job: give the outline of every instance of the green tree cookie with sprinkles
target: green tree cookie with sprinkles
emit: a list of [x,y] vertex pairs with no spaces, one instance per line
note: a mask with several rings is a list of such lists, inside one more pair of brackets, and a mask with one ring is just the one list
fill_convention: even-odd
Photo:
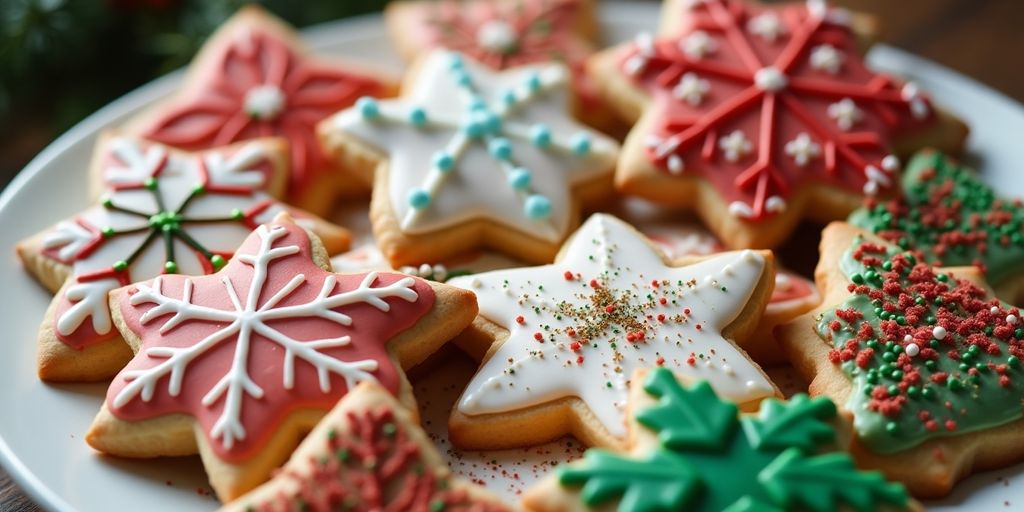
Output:
[[833,223],[824,230],[816,278],[824,296],[823,306],[776,329],[777,337],[791,355],[795,367],[810,382],[811,395],[825,395],[835,401],[852,421],[853,436],[848,445],[861,466],[881,469],[891,478],[904,482],[916,497],[935,497],[947,494],[955,483],[973,471],[1007,465],[1024,458],[1024,446],[1018,441],[1023,424],[1024,372],[1019,359],[1024,356],[1024,330],[1020,310],[993,297],[977,266],[935,268],[917,256],[847,223]]
[[550,262],[563,241],[579,223],[581,207],[607,198],[611,191],[611,179],[618,152],[617,142],[574,121],[568,111],[569,72],[561,64],[538,64],[496,72],[458,53],[438,49],[419,60],[407,77],[401,98],[390,100],[363,99],[321,125],[321,138],[332,153],[344,155],[350,168],[375,182],[370,215],[377,243],[393,267],[440,260],[478,248],[489,247],[529,262]]
[[283,140],[259,139],[193,154],[132,137],[107,134],[98,144],[91,174],[102,196],[100,203],[62,221],[18,245],[18,253],[26,268],[56,295],[40,327],[38,368],[41,379],[59,381],[85,381],[110,378],[131,358],[131,351],[113,327],[108,301],[109,292],[124,285],[164,274],[204,275],[219,270],[254,227],[287,210],[323,238],[328,251],[338,252],[348,247],[349,233],[309,214],[289,208],[274,199],[282,190],[287,173],[288,153]]
[[1006,199],[998,197],[993,189],[970,170],[940,152],[926,151],[918,154],[909,162],[902,179],[903,196],[886,201],[872,200],[851,215],[849,222],[915,253],[919,257],[936,266],[979,266],[999,297],[1016,302],[1024,285],[1024,206],[1020,199]]
[[837,435],[833,423],[837,410],[829,399],[798,394],[787,402],[771,399],[764,401],[758,414],[741,415],[733,403],[718,398],[706,380],[685,386],[666,368],[638,371],[630,390],[632,445],[624,454],[591,448],[580,461],[558,467],[555,474],[527,492],[524,501],[528,510],[540,512],[568,511],[667,512],[673,511],[714,512],[779,512],[790,511],[827,512],[839,510],[874,511],[914,510],[920,508],[899,484],[887,482],[879,472],[858,470],[849,454],[833,451]]

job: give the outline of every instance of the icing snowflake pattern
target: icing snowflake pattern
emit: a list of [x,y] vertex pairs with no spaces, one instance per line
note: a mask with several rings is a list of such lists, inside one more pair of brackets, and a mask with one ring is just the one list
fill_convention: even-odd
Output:
[[264,143],[250,142],[231,154],[213,151],[190,155],[172,152],[162,145],[144,143],[128,138],[112,138],[105,147],[106,159],[101,175],[106,189],[101,204],[58,224],[43,236],[42,247],[46,256],[72,267],[72,283],[67,286],[57,309],[55,330],[59,339],[72,347],[83,348],[114,335],[106,296],[110,291],[128,283],[166,273],[206,274],[217,270],[255,226],[282,211],[284,207],[264,193],[270,154]]
[[[114,413],[132,418],[151,415],[150,402],[157,411],[183,402],[195,413],[215,451],[223,457],[240,457],[233,449],[251,438],[253,429],[272,432],[274,422],[256,421],[257,416],[291,401],[305,404],[321,402],[326,408],[361,381],[376,381],[396,393],[399,378],[383,347],[390,330],[406,328],[402,324],[376,332],[366,316],[408,311],[395,304],[408,303],[421,316],[433,296],[429,288],[410,277],[369,272],[363,275],[339,276],[318,268],[299,244],[305,236],[297,226],[260,225],[223,273],[198,279],[168,275],[136,286],[121,304],[129,325],[144,341],[134,361],[118,375],[108,394],[108,403]],[[254,442],[242,445],[243,453],[253,448]],[[272,385],[277,395],[268,397]],[[259,410],[247,415],[250,408]],[[205,359],[214,361],[199,365]]]
[[743,309],[766,266],[762,255],[751,251],[725,253],[686,267],[667,267],[659,254],[625,223],[608,215],[594,214],[573,237],[563,259],[551,265],[497,271],[452,279],[448,283],[476,292],[483,317],[511,331],[509,336],[479,370],[456,405],[466,415],[498,413],[540,404],[565,397],[580,397],[614,437],[625,436],[624,412],[629,378],[635,368],[660,365],[696,379],[709,379],[715,388],[729,398],[746,402],[775,394],[774,387],[742,351],[720,334]]
[[320,147],[315,131],[317,123],[337,111],[349,106],[360,96],[382,93],[383,86],[377,79],[345,70],[339,66],[320,65],[303,56],[285,40],[252,22],[243,30],[237,30],[233,38],[218,46],[215,66],[202,76],[195,92],[174,103],[140,130],[142,135],[148,139],[192,150],[219,146],[254,137],[280,136],[288,139],[291,155],[289,192],[293,197],[304,191],[312,179],[332,165]]
[[618,146],[610,139],[573,122],[566,112],[566,69],[558,64],[517,68],[501,73],[493,73],[457,53],[437,51],[420,64],[418,81],[410,97],[394,100],[361,99],[355,108],[345,111],[335,119],[335,128],[389,153],[389,198],[403,232],[422,233],[449,226],[473,215],[486,215],[488,219],[551,241],[559,241],[570,227],[570,183],[593,178],[604,172],[615,157]]
[[892,186],[899,161],[890,155],[889,136],[920,127],[934,120],[928,101],[913,83],[901,84],[887,76],[867,70],[857,52],[857,41],[840,9],[831,9],[818,2],[778,7],[751,6],[725,0],[707,0],[691,7],[688,29],[678,36],[656,39],[643,34],[622,55],[622,70],[654,96],[655,117],[647,148],[650,160],[674,176],[693,168],[727,200],[731,214],[750,220],[764,219],[784,210],[789,196],[806,183],[822,183],[871,196]]

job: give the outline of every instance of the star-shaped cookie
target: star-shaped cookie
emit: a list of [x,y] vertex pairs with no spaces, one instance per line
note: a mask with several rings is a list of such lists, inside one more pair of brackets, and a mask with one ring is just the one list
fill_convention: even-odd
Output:
[[1020,360],[1024,355],[1024,330],[1020,324],[1021,311],[993,297],[976,267],[935,268],[903,250],[847,223],[833,223],[824,230],[816,278],[824,296],[823,306],[775,330],[797,369],[810,383],[810,394],[827,396],[842,408],[844,417],[850,418],[855,435],[848,445],[861,466],[881,469],[891,478],[904,482],[916,497],[935,497],[947,494],[956,482],[974,471],[1007,465],[1024,459],[1024,450],[1018,440],[1024,421],[1021,405],[1024,389]]
[[915,253],[920,258],[936,266],[978,266],[1001,298],[1016,303],[1024,290],[1024,275],[1021,271],[1024,260],[1024,203],[1019,199],[1002,198],[970,169],[936,151],[922,151],[909,162],[901,181],[902,195],[887,201],[873,201],[851,214],[849,222]]
[[418,511],[504,512],[513,510],[481,487],[453,475],[431,440],[419,425],[413,413],[406,409],[381,386],[365,381],[347,394],[305,439],[286,464],[270,481],[230,503],[221,512],[310,510],[315,511],[348,510],[361,511]]
[[695,378],[707,378],[720,393],[747,407],[779,392],[764,373],[730,340],[750,338],[770,295],[774,281],[774,266],[770,252],[741,251],[672,263],[629,225],[609,215],[595,214],[575,233],[552,265],[503,270],[452,279],[448,283],[474,291],[480,306],[480,315],[459,343],[489,347],[480,368],[460,398],[449,422],[450,438],[459,448],[490,449],[534,445],[571,433],[588,445],[623,446],[627,437],[625,417],[627,387],[634,368],[663,366]]
[[819,1],[767,6],[740,1],[710,0],[687,3],[679,28],[655,37],[643,33],[634,41],[595,56],[590,64],[607,104],[636,123],[626,141],[616,177],[616,187],[624,193],[693,208],[724,243],[733,248],[772,248],[787,238],[804,216],[822,222],[844,218],[867,196],[891,194],[898,175],[899,158],[927,145],[958,151],[966,135],[966,126],[934,108],[919,87],[867,69],[859,53],[859,42],[848,18]]
[[457,53],[438,50],[421,59],[411,71],[399,99],[378,101],[367,99],[320,125],[325,146],[346,155],[348,168],[375,174],[371,213],[374,234],[386,258],[395,266],[443,260],[459,253],[487,246],[531,262],[549,262],[566,236],[578,225],[580,208],[607,196],[619,146],[610,138],[576,123],[567,113],[568,71],[559,64],[536,65],[495,72]]
[[204,149],[255,137],[278,136],[288,139],[291,163],[287,187],[287,201],[319,214],[327,214],[337,196],[366,195],[365,185],[342,172],[319,144],[315,131],[317,122],[354,103],[361,96],[390,96],[397,86],[381,73],[349,62],[311,56],[292,29],[256,5],[247,5],[225,23],[206,43],[190,67],[181,92],[130,123],[129,130],[148,139],[191,150]]
[[591,510],[615,510],[619,512],[686,511],[698,512],[743,511],[784,512],[788,511],[825,512],[840,510],[885,511],[922,510],[921,505],[911,500],[901,484],[888,482],[878,472],[857,470],[849,454],[833,451],[837,435],[835,427],[836,408],[829,400],[798,394],[785,402],[774,399],[763,401],[759,414],[739,415],[735,405],[719,398],[706,381],[684,386],[668,369],[639,370],[630,389],[630,429],[632,436],[629,450],[621,454],[593,448],[587,451],[583,460],[558,467],[555,474],[528,491],[523,498],[526,509],[537,512],[581,512]]
[[163,274],[205,274],[217,271],[256,225],[268,221],[281,211],[291,211],[299,221],[322,237],[331,254],[347,249],[350,237],[348,231],[278,202],[273,197],[281,193],[288,166],[286,146],[281,139],[258,139],[196,153],[177,150],[133,137],[107,133],[97,144],[90,172],[94,188],[101,190],[101,202],[18,244],[17,251],[26,268],[56,295],[40,327],[38,365],[41,379],[56,381],[83,381],[108,379],[124,366],[132,354],[113,326],[107,304],[108,292],[121,286]]
[[102,408],[86,437],[90,445],[107,454],[129,457],[179,456],[199,453],[217,496],[228,501],[262,483],[338,400],[361,381],[378,382],[413,411],[416,401],[402,371],[424,360],[471,322],[477,308],[470,292],[395,273],[333,274],[321,242],[283,215],[272,223],[261,225],[249,236],[226,266],[211,277],[165,276],[125,287],[110,294],[115,323],[136,355],[112,381]]

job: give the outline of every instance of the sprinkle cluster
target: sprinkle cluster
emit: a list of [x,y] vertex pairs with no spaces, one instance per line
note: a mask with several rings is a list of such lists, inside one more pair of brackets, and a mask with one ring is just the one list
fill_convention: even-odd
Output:
[[869,200],[866,208],[851,216],[851,222],[875,233],[882,238],[910,250],[929,263],[940,266],[975,265],[988,272],[991,281],[997,282],[1005,278],[1024,258],[1024,204],[1019,199],[1007,200],[997,198],[992,188],[966,169],[939,153],[930,152],[918,155],[910,163],[903,182],[904,196],[887,201]]
[[854,380],[855,389],[850,406],[859,419],[860,433],[879,452],[912,446],[932,436],[975,430],[1019,417],[1021,396],[1020,359],[1024,354],[1024,329],[1020,324],[1020,311],[989,297],[984,289],[970,281],[936,271],[911,253],[857,239],[841,263],[850,280],[850,299],[819,319],[817,333],[835,345],[828,358]]

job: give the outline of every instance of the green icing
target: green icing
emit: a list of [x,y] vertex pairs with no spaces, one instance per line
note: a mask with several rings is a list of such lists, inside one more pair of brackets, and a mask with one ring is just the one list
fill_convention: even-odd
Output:
[[[817,320],[816,333],[840,351],[852,340],[858,340],[858,351],[868,348],[875,352],[864,367],[858,366],[856,359],[840,362],[841,370],[852,380],[853,390],[845,407],[853,413],[856,433],[868,448],[878,453],[894,453],[910,448],[935,437],[954,436],[1000,425],[1022,417],[1021,401],[1024,396],[1024,383],[1017,358],[1011,354],[1009,343],[1017,344],[1024,331],[1014,328],[1006,340],[993,335],[994,331],[983,323],[968,324],[964,333],[949,332],[941,342],[930,335],[939,318],[964,319],[996,318],[995,324],[1006,325],[1007,306],[984,296],[984,291],[921,264],[915,268],[925,270],[930,278],[923,281],[924,285],[935,284],[951,291],[959,290],[971,298],[967,302],[941,301],[915,293],[906,271],[893,280],[914,298],[913,304],[925,308],[924,314],[908,318],[897,297],[887,294],[874,300],[862,293],[854,293],[844,302],[830,309]],[[854,250],[864,242],[858,238],[840,260],[840,268],[853,283],[866,285],[871,291],[881,289],[888,273],[882,265],[891,264],[898,255],[915,264],[914,256],[893,246],[886,246],[881,265],[869,268],[853,258]],[[910,369],[919,373],[920,379],[912,383],[906,382],[908,366],[898,364],[899,355],[906,353],[905,332],[916,333],[913,343],[923,349],[934,348],[935,357],[926,358],[921,355],[909,358]],[[871,393],[883,391],[889,400],[903,401],[898,413],[886,415],[870,407],[877,402]],[[1000,348],[995,355],[969,346],[968,337],[977,342],[979,336],[996,344]],[[841,319],[836,312],[852,309],[864,315],[851,323]],[[871,326],[874,335],[866,341],[857,336],[864,323]],[[900,330],[895,336],[886,336],[883,326]],[[935,382],[932,377],[938,374],[947,374],[946,382]],[[896,305],[895,312],[890,313],[881,308],[886,303]],[[959,360],[948,356],[950,351],[964,354]],[[996,315],[987,315],[994,304],[1000,308]],[[931,425],[920,416],[925,412],[934,421]],[[841,328],[837,332],[829,328],[835,320]],[[1005,385],[999,382],[1004,374],[1008,379]],[[964,305],[981,310],[969,312]],[[947,421],[954,422],[953,429],[947,428]]]
[[[766,399],[758,416],[739,416],[735,405],[719,399],[705,381],[688,388],[679,383],[668,369],[658,368],[651,371],[643,386],[646,392],[659,399],[656,404],[637,412],[637,422],[658,434],[659,446],[639,456],[614,454],[600,449],[589,450],[581,462],[559,468],[559,479],[563,486],[581,486],[581,498],[587,506],[596,507],[618,500],[618,512],[676,511],[779,512],[785,510],[836,510],[842,505],[861,510],[866,502],[872,511],[884,505],[906,507],[908,499],[902,485],[885,483],[878,472],[857,472],[846,453],[818,454],[818,450],[834,440],[834,432],[828,421],[835,416],[835,407],[829,400],[798,395],[788,402]],[[829,469],[817,474],[807,474],[815,467]]]
[[917,154],[909,163],[902,177],[903,198],[855,210],[848,219],[850,223],[873,232],[905,249],[914,250],[928,262],[945,266],[961,266],[983,263],[990,283],[997,284],[1018,272],[1024,261],[1024,211],[1019,200],[999,199],[991,187],[980,180],[970,169],[960,166],[940,153],[929,151]]

